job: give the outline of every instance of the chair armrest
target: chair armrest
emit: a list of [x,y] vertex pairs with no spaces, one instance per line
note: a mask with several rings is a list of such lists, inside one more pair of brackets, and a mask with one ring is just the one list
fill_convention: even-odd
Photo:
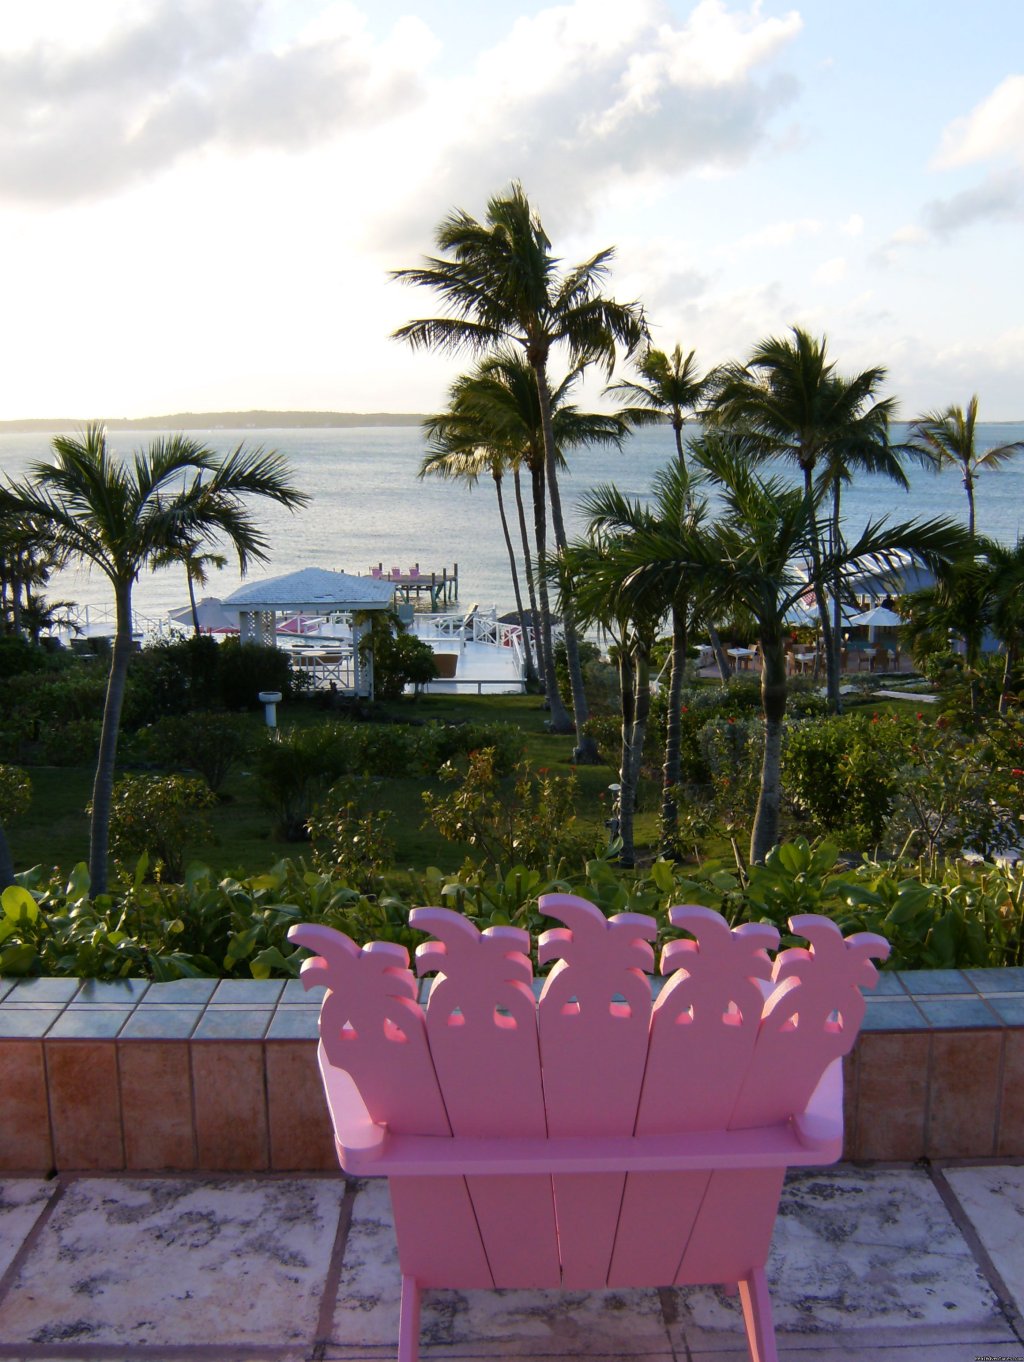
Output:
[[792,1123],[796,1137],[804,1148],[825,1154],[834,1149],[832,1162],[841,1156],[843,1137],[843,1079],[841,1058],[837,1058],[825,1070],[804,1112],[793,1117]]
[[328,1060],[322,1042],[318,1045],[318,1060],[335,1135],[339,1158],[346,1168],[350,1162],[372,1163],[383,1150],[387,1128],[372,1121],[355,1083],[346,1071],[333,1067]]

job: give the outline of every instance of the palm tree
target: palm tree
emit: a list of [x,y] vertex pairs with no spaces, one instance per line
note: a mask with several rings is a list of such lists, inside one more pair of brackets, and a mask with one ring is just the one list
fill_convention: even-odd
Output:
[[819,612],[827,666],[828,695],[832,709],[839,710],[838,660],[825,594],[828,577],[822,566],[823,553],[814,482],[815,471],[830,453],[877,443],[891,416],[891,400],[875,402],[875,394],[886,374],[879,366],[849,379],[839,377],[827,355],[827,339],[817,340],[797,326],[790,337],[769,337],[758,344],[745,366],[733,365],[721,370],[707,417],[723,428],[750,437],[754,453],[761,457],[782,457],[794,461],[802,473],[807,514],[812,533],[808,544],[808,559]]
[[1013,442],[987,450],[978,450],[975,443],[978,406],[977,394],[971,396],[966,410],[954,404],[942,411],[929,412],[916,419],[912,425],[908,445],[937,472],[946,467],[955,468],[961,475],[968,502],[968,530],[972,537],[975,533],[975,507],[974,488],[977,475],[980,471],[1001,468],[1024,449],[1024,441]]
[[185,568],[194,635],[199,636],[201,631],[195,587],[204,587],[209,583],[209,569],[223,570],[229,560],[225,555],[214,552],[202,552],[200,544],[194,541],[189,541],[153,556],[152,564],[153,570],[182,564]]
[[[801,569],[816,542],[818,527],[815,509],[801,490],[788,487],[779,479],[761,479],[753,470],[751,441],[731,437],[708,437],[693,449],[723,488],[723,515],[707,534],[680,537],[663,532],[635,536],[626,556],[632,568],[624,589],[644,594],[676,579],[682,571],[695,576],[721,608],[743,608],[755,619],[762,657],[761,696],[765,741],[759,793],[750,844],[750,861],[761,864],[778,839],[781,807],[781,751],[787,692],[784,646],[788,631],[786,616],[807,589]],[[847,578],[867,562],[888,562],[898,550],[933,563],[947,561],[962,552],[967,537],[953,522],[938,520],[925,523],[869,524],[856,542],[818,555],[824,579]]]
[[643,382],[621,381],[607,388],[605,392],[618,394],[627,405],[619,413],[631,425],[637,427],[655,423],[667,416],[673,430],[679,466],[685,469],[686,461],[682,434],[686,420],[699,406],[708,390],[709,376],[700,374],[695,363],[695,351],[691,350],[685,357],[677,343],[671,355],[650,346],[636,362],[636,368]]
[[[620,344],[631,355],[647,335],[641,305],[616,303],[602,294],[613,250],[607,249],[563,272],[551,251],[551,244],[521,185],[516,182],[502,195],[490,199],[483,224],[461,209],[449,214],[435,234],[440,256],[428,257],[420,267],[392,271],[394,279],[435,290],[447,309],[443,317],[412,320],[393,334],[416,348],[482,353],[507,344],[521,349],[533,372],[538,391],[547,489],[556,546],[560,551],[567,542],[561,505],[548,366],[552,350],[564,345],[571,370],[599,362],[610,376]],[[571,608],[563,616],[576,731],[576,761],[597,761],[596,743],[584,731],[588,711]]]
[[[615,608],[626,622],[636,610],[640,621],[653,619],[655,627],[668,614],[671,626],[671,647],[662,784],[661,834],[663,855],[675,854],[678,825],[678,791],[681,780],[681,697],[685,674],[689,631],[693,616],[702,603],[696,580],[684,571],[678,574],[668,595],[656,595],[638,602],[631,598],[620,601],[621,570],[617,553],[610,551],[604,572],[597,574],[590,588],[595,618],[602,623]],[[650,501],[645,507],[624,497],[615,487],[596,487],[583,500],[580,507],[589,518],[587,532],[591,540],[616,541],[627,544],[631,535],[661,531],[679,536],[699,533],[706,514],[706,500],[693,494],[702,477],[692,477],[684,462],[660,471],[654,479]],[[635,666],[636,696],[632,710],[646,721],[649,698],[648,676]],[[632,627],[638,641],[646,644],[645,630]],[[633,743],[638,770],[642,736],[639,744]],[[646,666],[649,659],[649,647],[639,654]],[[583,582],[588,575],[580,570],[573,576]],[[625,627],[620,625],[620,639]]]
[[[909,490],[910,484],[903,465],[903,455],[919,456],[904,445],[890,443],[888,436],[889,424],[894,414],[895,404],[893,398],[874,403],[871,412],[871,419],[857,437],[828,450],[819,477],[817,491],[822,494],[831,493],[831,509],[829,525],[829,541],[833,553],[841,542],[841,503],[843,486],[851,484],[857,472],[885,476],[902,490]],[[840,642],[842,634],[842,602],[839,579],[830,583],[832,614],[834,669],[837,679],[840,673]],[[840,698],[837,691],[835,709],[840,710]]]
[[983,537],[975,537],[968,555],[939,568],[935,584],[906,598],[906,634],[913,644],[944,643],[950,632],[963,640],[964,658],[969,676],[972,714],[977,706],[977,679],[986,634],[990,632],[1000,640],[1006,653],[998,710],[1004,716],[1011,701],[1013,679],[1024,649],[1024,538],[1011,548]]
[[[630,425],[636,427],[650,425],[667,417],[673,431],[678,467],[686,473],[686,456],[683,434],[687,416],[692,416],[712,388],[715,378],[715,373],[701,375],[695,363],[695,351],[691,350],[685,357],[677,343],[671,355],[650,346],[635,364],[643,382],[622,381],[607,388],[606,393],[620,394],[626,405],[618,414]],[[732,669],[714,620],[705,621],[710,641],[723,682],[729,679]],[[681,678],[684,659],[673,657],[672,668]]]
[[665,605],[662,599],[624,598],[619,589],[624,576],[619,555],[629,532],[608,532],[607,524],[645,523],[644,510],[636,503],[613,504],[620,498],[614,488],[598,488],[587,499],[588,508],[597,512],[590,523],[590,539],[571,542],[550,566],[559,584],[561,605],[571,593],[581,622],[601,626],[613,641],[613,653],[618,667],[622,721],[619,764],[619,863],[627,868],[635,864],[634,823],[642,751],[649,717],[651,695],[650,682],[651,659]]
[[103,428],[91,424],[79,435],[53,438],[53,462],[33,465],[31,482],[4,490],[3,500],[47,530],[56,549],[102,570],[115,592],[116,625],[93,791],[89,863],[93,894],[107,891],[110,807],[120,719],[132,641],[132,592],[141,570],[161,555],[224,536],[236,552],[241,570],[266,557],[266,538],[244,500],[248,496],[267,497],[292,509],[309,500],[289,483],[285,461],[275,453],[239,446],[225,458],[193,439],[180,435],[159,439],[127,460],[117,459],[109,449]]
[[[552,716],[552,727],[561,732],[573,725],[558,690],[547,578],[543,571],[534,576],[531,559],[541,565],[547,557],[546,464],[539,397],[533,369],[522,355],[505,348],[481,361],[473,372],[457,384],[459,417],[471,422],[474,433],[486,432],[488,447],[499,451],[517,476],[520,465],[525,465],[531,477],[534,529],[534,553],[528,545],[521,496],[517,485],[517,503],[529,591],[536,629],[540,666]],[[624,424],[618,417],[581,411],[569,401],[580,374],[572,372],[551,392],[552,424],[558,467],[565,467],[563,450],[607,443],[620,444],[625,434]]]

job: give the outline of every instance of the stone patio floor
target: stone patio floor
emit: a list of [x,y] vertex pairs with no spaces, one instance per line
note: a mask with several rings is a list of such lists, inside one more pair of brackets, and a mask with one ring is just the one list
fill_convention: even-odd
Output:
[[[152,1359],[288,1362],[391,1358],[397,1341],[399,1276],[386,1186],[382,1182],[346,1183],[340,1175],[186,1176],[79,1175],[46,1180],[26,1177],[0,1180],[0,1358],[93,1362]],[[781,1358],[797,1362],[837,1362],[848,1359],[947,1362],[1024,1358],[1024,1164],[911,1167],[853,1166],[790,1174],[784,1194],[769,1269]],[[421,1336],[423,1359],[643,1359],[647,1362],[747,1362],[738,1305],[713,1289],[585,1292],[446,1292],[426,1295]]]

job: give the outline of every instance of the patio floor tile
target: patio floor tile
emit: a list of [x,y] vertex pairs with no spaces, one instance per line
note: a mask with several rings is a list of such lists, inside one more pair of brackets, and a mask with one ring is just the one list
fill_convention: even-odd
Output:
[[944,1175],[1011,1295],[1019,1313],[1024,1316],[1024,1188],[1024,1167],[1019,1166],[947,1168]]
[[[905,1339],[918,1347],[972,1342],[978,1336],[1014,1341],[995,1298],[926,1172],[919,1170],[860,1170],[843,1166],[832,1171],[791,1173],[785,1185],[767,1270],[779,1343],[799,1351],[801,1337],[824,1352],[829,1347],[846,1357],[856,1347],[871,1348],[881,1357]],[[693,1352],[736,1349],[744,1340],[739,1302],[709,1287],[675,1291],[678,1318],[672,1329],[673,1342],[681,1349],[684,1341]]]
[[7,1271],[25,1239],[56,1189],[53,1183],[45,1180],[32,1178],[13,1178],[0,1181],[0,1278]]
[[[428,1358],[432,1347],[445,1357],[514,1356],[574,1358],[614,1358],[671,1356],[671,1349],[657,1291],[626,1290],[597,1292],[523,1291],[445,1291],[424,1292],[421,1325],[422,1352]],[[328,1356],[351,1356],[343,1348],[371,1345],[394,1348],[397,1344],[400,1278],[389,1197],[384,1181],[373,1180],[362,1185],[355,1200],[331,1334],[331,1346],[342,1350]]]
[[275,1345],[283,1349],[313,1344],[321,1296],[345,1185],[341,1179],[213,1178],[82,1178],[69,1185],[44,1234],[26,1258],[0,1307],[0,1345],[51,1344],[201,1346]]

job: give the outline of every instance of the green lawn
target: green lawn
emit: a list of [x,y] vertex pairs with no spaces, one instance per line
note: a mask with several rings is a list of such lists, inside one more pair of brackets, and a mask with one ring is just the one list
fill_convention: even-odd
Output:
[[[18,870],[37,864],[58,865],[64,870],[88,857],[88,819],[84,810],[91,795],[92,767],[28,767],[33,786],[32,809],[7,830]],[[279,840],[272,834],[270,813],[260,804],[255,777],[242,769],[233,773],[225,786],[225,799],[211,812],[212,840],[190,847],[187,855],[220,871],[258,873],[282,857],[310,855],[308,846]],[[517,725],[523,733],[526,756],[533,766],[570,773],[573,738],[546,732],[547,714],[536,696],[438,697],[399,701],[379,708],[387,717],[406,722],[443,721],[505,722]],[[431,827],[423,828],[423,788],[445,788],[418,776],[375,781],[375,801],[394,814],[390,833],[396,843],[396,869],[421,868],[433,864],[450,871],[462,863],[468,848],[443,841]],[[593,831],[595,847],[604,835],[605,808],[599,797],[617,776],[612,764],[578,769],[580,823]],[[654,838],[657,818],[657,789],[647,786],[637,823],[638,841]],[[325,721],[325,711],[311,704],[293,703],[280,713],[282,722],[310,727]]]

